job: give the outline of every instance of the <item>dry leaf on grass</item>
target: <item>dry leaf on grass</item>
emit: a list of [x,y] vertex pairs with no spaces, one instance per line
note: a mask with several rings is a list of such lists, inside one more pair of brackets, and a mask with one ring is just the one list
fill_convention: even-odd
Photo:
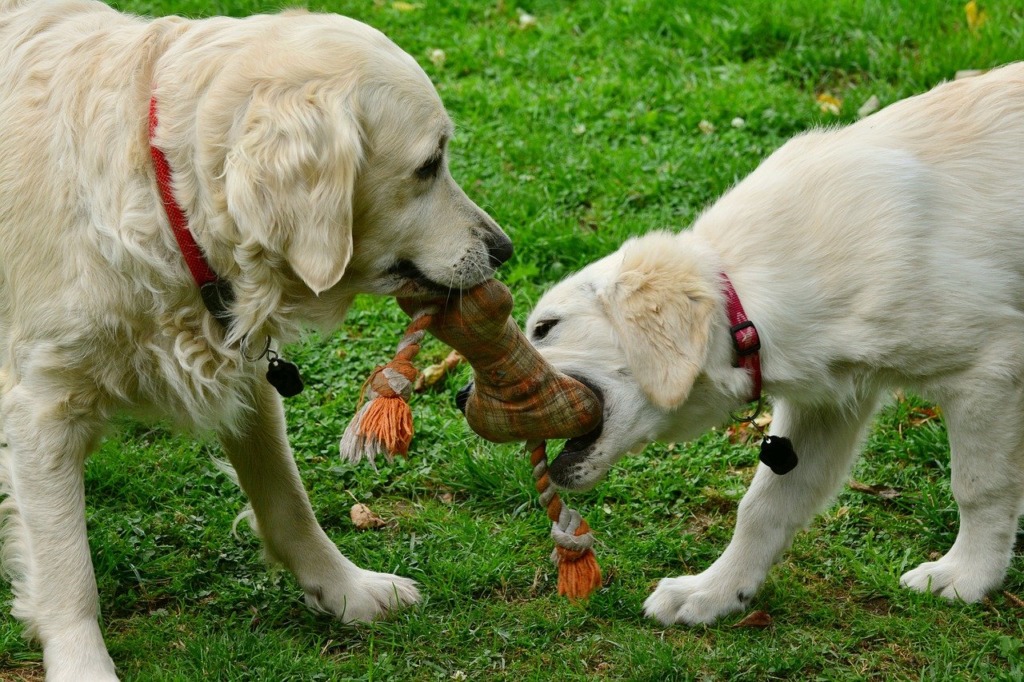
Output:
[[361,503],[357,503],[352,506],[350,510],[350,516],[352,521],[356,528],[361,530],[377,528],[385,526],[386,522],[380,517],[375,514],[369,507]]
[[772,414],[765,412],[758,415],[753,419],[753,423],[746,420],[748,416],[729,425],[725,430],[725,432],[730,441],[735,444],[744,443],[748,443],[755,437],[759,438],[763,437],[763,432],[772,424]]
[[972,77],[984,74],[987,70],[979,69],[965,69],[956,71],[954,75],[954,80],[958,80]]
[[941,409],[937,406],[933,407],[923,407],[915,408],[908,418],[908,423],[912,426],[919,426],[930,421],[941,418]]
[[771,626],[773,622],[772,617],[767,612],[758,610],[752,612],[733,625],[733,627],[742,628],[766,628]]
[[1003,590],[1003,594],[1007,600],[1011,602],[1015,606],[1019,608],[1024,608],[1024,600],[1022,600],[1014,594],[1008,591]]
[[899,491],[893,488],[881,485],[868,485],[852,479],[849,482],[849,486],[852,490],[876,496],[886,500],[894,499],[900,495]]
[[537,19],[535,16],[525,12],[521,12],[519,16],[519,28],[522,30],[533,28],[537,25]]
[[458,352],[453,350],[449,354],[441,363],[429,366],[421,371],[414,384],[414,391],[421,392],[431,387],[443,379],[449,372],[460,364],[464,359]]
[[840,113],[842,106],[842,100],[828,93],[823,92],[817,96],[816,100],[822,113],[829,113],[833,115],[837,115]]
[[859,118],[863,118],[869,116],[880,108],[881,104],[879,97],[873,94],[862,104],[857,113]]
[[969,0],[964,7],[966,21],[969,29],[972,33],[977,34],[979,30],[988,20],[988,16],[986,12],[979,7],[978,3],[974,0]]

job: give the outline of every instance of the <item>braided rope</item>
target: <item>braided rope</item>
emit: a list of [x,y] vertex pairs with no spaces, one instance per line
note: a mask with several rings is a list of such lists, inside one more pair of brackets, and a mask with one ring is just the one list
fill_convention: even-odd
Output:
[[376,456],[383,454],[390,463],[396,453],[406,455],[413,435],[412,415],[408,403],[418,371],[412,362],[420,350],[420,345],[436,311],[432,306],[417,312],[398,345],[395,356],[388,364],[377,367],[363,385],[360,408],[348,425],[339,443],[341,458],[355,465],[364,457],[375,467]]
[[526,444],[532,466],[540,501],[552,523],[551,536],[556,546],[550,557],[559,570],[558,593],[573,599],[585,598],[601,585],[601,574],[593,552],[594,536],[588,524],[577,511],[563,504],[548,475],[546,441],[533,441]]

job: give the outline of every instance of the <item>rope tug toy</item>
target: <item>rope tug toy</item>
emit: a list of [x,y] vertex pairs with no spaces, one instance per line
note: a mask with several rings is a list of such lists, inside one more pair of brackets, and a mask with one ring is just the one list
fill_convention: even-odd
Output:
[[582,383],[557,371],[539,355],[510,316],[513,301],[509,289],[494,279],[441,301],[398,299],[401,306],[413,319],[392,362],[376,370],[367,382],[369,402],[364,404],[346,430],[341,442],[342,457],[354,463],[366,456],[372,463],[377,455],[407,454],[412,432],[411,411],[406,400],[416,373],[411,364],[426,330],[464,356],[474,370],[474,381],[464,409],[468,424],[479,435],[493,442],[526,441],[540,500],[552,522],[552,537],[557,545],[551,557],[559,570],[558,592],[572,600],[587,598],[601,583],[601,574],[593,550],[594,535],[579,513],[563,504],[547,476],[546,440],[577,437],[590,432],[601,423],[602,405],[594,393]]
[[426,328],[432,320],[433,306],[428,306],[415,315],[398,346],[395,357],[387,364],[376,368],[364,384],[360,408],[347,427],[340,442],[341,456],[355,465],[365,456],[376,469],[376,457],[383,453],[389,462],[398,454],[406,456],[414,433],[412,413],[407,401],[418,372],[412,361],[418,353]]

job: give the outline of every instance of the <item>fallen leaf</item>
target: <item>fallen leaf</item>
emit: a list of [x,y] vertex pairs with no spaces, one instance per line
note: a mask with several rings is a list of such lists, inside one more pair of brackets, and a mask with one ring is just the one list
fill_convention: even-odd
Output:
[[733,625],[733,627],[742,628],[765,628],[770,627],[773,623],[772,617],[766,612],[758,610],[750,613],[741,620]]
[[954,75],[954,80],[958,80],[984,74],[987,70],[979,69],[965,69],[956,71]]
[[839,115],[842,105],[842,100],[828,93],[822,93],[817,96],[816,100],[822,113],[829,113],[835,115]]
[[762,412],[758,414],[750,413],[738,417],[733,424],[726,427],[725,432],[727,436],[733,444],[747,444],[754,438],[762,438],[772,422],[772,415],[768,412]]
[[440,49],[432,49],[429,54],[429,58],[435,67],[439,68],[443,67],[446,61],[446,54],[444,50]]
[[900,495],[899,491],[890,487],[879,485],[868,485],[852,479],[848,482],[851,490],[877,496],[883,499],[894,499]]
[[356,528],[362,530],[382,527],[386,525],[385,521],[374,513],[369,507],[361,503],[357,503],[352,506],[350,510],[350,516],[352,521]]
[[401,12],[411,12],[423,8],[423,5],[418,3],[412,3],[400,1],[392,2],[392,8]]
[[869,116],[880,108],[880,100],[877,95],[872,95],[869,99],[865,101],[857,111],[858,117],[863,118]]
[[421,392],[431,387],[436,384],[447,375],[447,373],[460,364],[464,358],[458,352],[453,350],[449,354],[441,363],[429,366],[421,371],[414,384],[414,391]]
[[835,519],[840,519],[849,515],[850,509],[848,506],[841,506],[836,509],[832,516]]
[[1009,592],[1004,590],[1003,595],[1013,604],[1019,608],[1024,608],[1024,601],[1015,595]]
[[725,429],[725,433],[729,440],[733,444],[749,444],[753,438],[760,437],[760,433],[753,429],[749,422],[743,421],[731,424]]
[[964,5],[965,14],[968,27],[971,32],[977,34],[979,30],[987,21],[988,17],[986,12],[979,7],[978,3],[974,0],[971,0]]
[[925,407],[915,408],[909,417],[908,421],[911,426],[919,426],[935,419],[941,418],[941,408],[937,407]]

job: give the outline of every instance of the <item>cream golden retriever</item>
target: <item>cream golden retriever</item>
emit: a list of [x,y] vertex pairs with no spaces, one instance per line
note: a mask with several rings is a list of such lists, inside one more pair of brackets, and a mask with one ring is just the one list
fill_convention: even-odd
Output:
[[[281,402],[264,377],[266,361],[249,361],[267,344],[292,340],[301,326],[336,327],[356,293],[415,295],[471,286],[489,278],[512,246],[495,222],[466,197],[447,171],[446,148],[453,126],[428,78],[414,60],[374,29],[344,17],[303,13],[190,21],[173,17],[149,21],[121,14],[93,0],[0,0],[0,412],[3,434],[0,464],[5,565],[15,591],[14,613],[42,643],[48,678],[56,680],[115,680],[115,669],[101,638],[95,582],[86,533],[82,466],[114,414],[126,412],[162,418],[218,435],[250,502],[269,555],[291,570],[312,606],[348,621],[366,620],[419,598],[412,580],[357,568],[340,553],[315,519],[287,442]],[[234,290],[225,327],[206,308],[169,225],[151,161],[148,115],[152,99],[159,113],[151,144],[164,153],[172,171],[173,192],[209,265]]]
[[657,232],[627,241],[620,250],[572,275],[544,295],[528,319],[528,333],[541,352],[558,368],[598,388],[604,399],[604,423],[600,431],[570,442],[550,467],[551,480],[568,489],[590,488],[624,453],[656,440],[684,440],[728,419],[753,393],[753,372],[738,366],[721,274],[731,279],[745,312],[760,334],[763,387],[775,406],[771,434],[789,437],[800,461],[794,470],[779,476],[762,463],[739,507],[735,535],[721,557],[701,574],[663,579],[645,604],[646,614],[664,623],[709,623],[748,604],[781,554],[843,484],[880,399],[897,386],[912,389],[942,405],[952,448],[952,490],[960,510],[960,529],[954,545],[941,559],[921,564],[901,577],[903,586],[973,603],[1001,584],[1008,568],[1024,496],[1024,218],[1024,64],[1017,63],[982,76],[949,83],[896,104],[847,128],[806,133],[787,143],[701,215],[690,230],[677,234]]

